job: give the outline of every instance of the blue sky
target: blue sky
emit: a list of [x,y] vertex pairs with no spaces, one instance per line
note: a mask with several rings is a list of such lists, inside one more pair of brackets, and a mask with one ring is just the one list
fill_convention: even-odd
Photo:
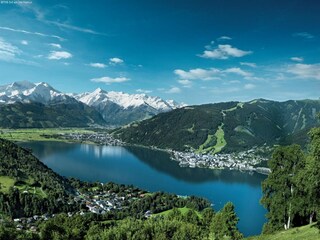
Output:
[[57,89],[64,92],[77,92],[92,91],[99,87],[109,91],[113,90],[131,93],[142,93],[192,104],[237,100],[246,101],[258,98],[264,98],[283,101],[290,99],[318,99],[320,95],[320,1],[312,0],[258,0],[254,1],[246,0],[200,0],[154,0],[54,1],[0,1],[0,86],[15,81],[47,82]]

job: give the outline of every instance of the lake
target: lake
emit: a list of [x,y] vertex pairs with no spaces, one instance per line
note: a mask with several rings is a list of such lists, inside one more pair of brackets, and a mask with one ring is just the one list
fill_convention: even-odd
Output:
[[216,211],[220,209],[226,202],[230,201],[234,203],[240,221],[238,226],[241,232],[247,236],[259,234],[265,221],[265,209],[258,203],[262,195],[261,190],[261,182],[267,177],[256,173],[250,174],[237,171],[221,170],[215,170],[196,168],[181,168],[177,162],[170,160],[169,154],[163,151],[158,151],[145,148],[133,147],[101,146],[88,144],[53,142],[27,142],[19,145],[32,149],[33,153],[37,157],[48,166],[61,175],[68,177],[74,177],[86,181],[114,182],[124,184],[131,184],[145,190],[154,191],[163,191],[173,193],[180,195],[194,195],[204,197],[210,200],[214,205]]

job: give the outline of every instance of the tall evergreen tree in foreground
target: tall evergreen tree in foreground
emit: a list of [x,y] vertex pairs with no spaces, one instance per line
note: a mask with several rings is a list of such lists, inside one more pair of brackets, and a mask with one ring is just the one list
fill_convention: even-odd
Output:
[[212,230],[214,234],[216,240],[224,239],[225,237],[229,237],[234,240],[242,239],[243,235],[238,230],[237,226],[239,219],[236,214],[235,211],[234,206],[231,202],[227,202],[223,209],[217,213],[213,219],[212,226]]

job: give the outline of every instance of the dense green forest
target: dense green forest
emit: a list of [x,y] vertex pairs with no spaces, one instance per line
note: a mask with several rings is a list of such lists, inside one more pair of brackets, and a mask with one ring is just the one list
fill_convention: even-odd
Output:
[[69,127],[86,127],[94,125],[104,125],[106,124],[101,115],[94,109],[84,104],[78,102],[72,103],[54,103],[47,105],[39,103],[22,103],[19,102],[11,104],[1,104],[0,111],[0,128],[46,128]]
[[200,214],[192,209],[183,212],[178,209],[174,209],[166,215],[162,215],[151,217],[147,219],[138,219],[130,217],[120,220],[109,220],[101,221],[98,215],[91,214],[82,216],[78,215],[69,217],[65,214],[61,214],[49,220],[39,224],[39,233],[35,233],[24,231],[17,231],[12,224],[5,222],[0,228],[0,239],[44,239],[42,240],[53,239],[76,240],[85,239],[89,240],[98,239],[123,240],[136,239],[146,240],[150,239],[197,239],[201,240],[208,239],[226,239],[235,240],[243,238],[242,234],[238,231],[236,226],[238,219],[235,214],[233,204],[227,203],[223,209],[216,214],[211,208],[204,209]]
[[113,131],[114,136],[121,139],[126,142],[134,144],[140,144],[148,146],[155,146],[161,148],[168,148],[176,150],[199,150],[201,145],[205,144],[202,149],[207,149],[212,152],[217,143],[217,137],[226,142],[226,146],[221,151],[228,152],[240,151],[251,148],[255,146],[282,144],[280,145],[295,143],[305,146],[308,140],[307,133],[311,128],[316,126],[319,122],[315,113],[320,111],[320,100],[308,100],[277,102],[260,99],[246,103],[234,102],[220,103],[195,106],[190,106],[164,113],[159,114],[150,119],[140,122],[135,123]]
[[60,176],[54,172],[32,155],[29,151],[19,147],[15,144],[6,140],[0,139],[0,195],[0,212],[11,217],[29,216],[37,214],[41,214],[49,212],[69,211],[73,209],[73,205],[61,204],[66,202],[73,190],[67,179]]

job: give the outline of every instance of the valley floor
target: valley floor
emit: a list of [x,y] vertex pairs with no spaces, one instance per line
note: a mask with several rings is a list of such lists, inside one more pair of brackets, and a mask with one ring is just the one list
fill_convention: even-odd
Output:
[[0,129],[0,138],[6,139],[10,141],[24,142],[25,141],[68,141],[67,139],[63,139],[59,137],[58,136],[62,134],[83,133],[94,133],[94,131],[86,129],[80,128],[40,128],[42,129],[34,128],[28,128],[26,129]]

